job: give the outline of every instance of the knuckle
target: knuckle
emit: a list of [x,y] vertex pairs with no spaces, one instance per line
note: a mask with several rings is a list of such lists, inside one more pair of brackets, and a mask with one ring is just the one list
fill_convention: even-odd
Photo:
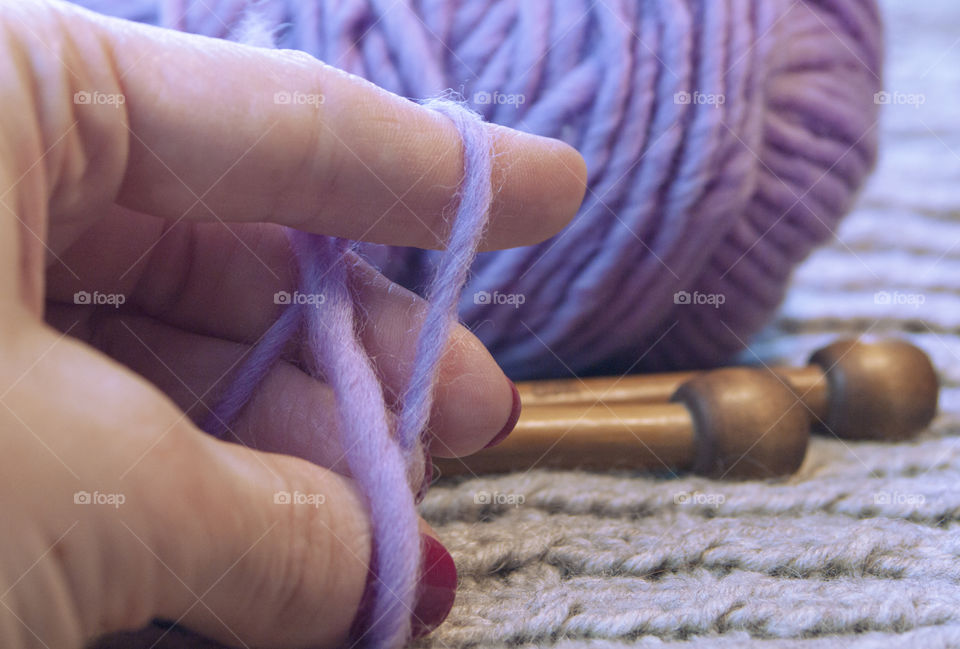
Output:
[[18,159],[11,164],[32,165],[40,159],[52,215],[61,218],[79,217],[79,206],[86,204],[105,205],[116,193],[122,181],[128,146],[125,124],[129,122],[125,97],[103,27],[90,18],[93,14],[67,4],[41,3],[5,2],[0,6],[0,50],[4,59],[9,60],[19,73],[4,75],[0,83],[11,118],[3,122],[3,134],[6,139],[22,143]]
[[[323,626],[310,632],[315,639],[325,638],[324,644],[334,645],[346,635],[360,601],[365,584],[370,550],[370,535],[362,499],[340,476],[291,457],[274,456],[277,462],[274,466],[283,477],[275,483],[291,496],[286,504],[275,506],[276,535],[267,561],[262,563],[251,589],[257,602],[269,602],[268,609],[262,617],[275,621],[275,628],[291,629],[302,628],[304,620],[315,620],[318,607],[325,607],[327,619]],[[315,496],[322,497],[322,504],[310,499]]]
[[335,571],[336,557],[344,551],[337,544],[336,522],[329,519],[325,506],[314,506],[305,500],[311,495],[302,486],[311,482],[299,460],[288,462],[284,459],[282,487],[277,493],[290,494],[289,502],[278,505],[277,532],[281,538],[280,551],[260,576],[255,588],[268,601],[273,603],[274,617],[283,629],[285,624],[303,620],[308,608],[314,607],[322,594],[327,591],[328,580]]

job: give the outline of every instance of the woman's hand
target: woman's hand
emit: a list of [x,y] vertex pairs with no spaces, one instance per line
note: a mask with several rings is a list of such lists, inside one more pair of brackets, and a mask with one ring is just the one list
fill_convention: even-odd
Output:
[[[223,385],[223,378],[278,315],[274,294],[295,289],[283,226],[373,242],[436,248],[444,241],[442,213],[454,199],[462,167],[459,137],[447,119],[296,52],[263,50],[103,18],[63,3],[0,0],[0,435],[0,505],[5,527],[0,546],[0,646],[78,647],[102,633],[142,627],[154,618],[173,620],[229,645],[332,647],[345,638],[363,592],[370,542],[365,508],[339,459],[331,394],[292,363],[278,364],[232,430],[244,444],[221,443],[195,427]],[[582,158],[561,143],[490,126],[496,136],[495,202],[485,248],[532,244],[558,231],[574,215],[585,187]],[[432,423],[434,453],[453,456],[474,452],[499,434],[513,409],[511,385],[476,338],[460,327],[448,343]],[[396,394],[407,378],[423,302],[362,265],[353,276],[368,323],[362,338],[389,394]],[[300,493],[299,505],[274,496]]]

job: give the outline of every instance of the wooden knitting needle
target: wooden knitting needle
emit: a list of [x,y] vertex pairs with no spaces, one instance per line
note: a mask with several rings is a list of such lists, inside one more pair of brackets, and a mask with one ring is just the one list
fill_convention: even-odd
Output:
[[464,475],[541,468],[635,469],[659,471],[670,469],[688,470],[716,478],[763,478],[787,475],[798,469],[804,457],[809,436],[810,414],[787,386],[768,372],[745,368],[728,368],[697,374],[678,389],[670,402],[649,404],[540,405],[524,409],[515,429],[504,442],[461,459],[432,458],[439,475]]
[[[901,440],[913,437],[929,425],[937,410],[938,380],[930,360],[922,350],[903,341],[893,340],[870,344],[852,340],[840,340],[814,353],[808,366],[799,368],[779,367],[772,369],[789,384],[810,410],[815,426],[822,431],[829,431],[842,438],[858,439]],[[698,372],[676,372],[659,374],[525,382],[517,384],[524,408],[563,404],[626,403],[638,404],[666,402],[680,385],[692,378]]]

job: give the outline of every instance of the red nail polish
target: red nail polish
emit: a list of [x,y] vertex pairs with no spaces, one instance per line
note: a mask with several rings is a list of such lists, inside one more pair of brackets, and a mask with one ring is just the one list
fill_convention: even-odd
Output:
[[522,407],[519,391],[514,383],[510,381],[513,399],[512,409],[508,419],[503,428],[484,448],[490,448],[500,443],[512,432],[516,425],[520,416]]
[[414,639],[419,638],[431,632],[445,620],[453,606],[457,583],[457,572],[453,559],[441,543],[429,535],[421,534],[422,554],[421,576],[417,600],[412,621],[412,630]]

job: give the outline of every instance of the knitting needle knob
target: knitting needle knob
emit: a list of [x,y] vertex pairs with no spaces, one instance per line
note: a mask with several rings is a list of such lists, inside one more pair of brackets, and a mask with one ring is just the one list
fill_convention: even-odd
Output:
[[[928,356],[920,349],[903,341],[891,340],[868,345],[854,340],[841,340],[814,353],[810,360],[811,365],[819,367],[825,378],[828,396],[815,414],[817,427],[849,439],[903,440],[914,436],[928,426],[937,412],[939,384],[936,372]],[[793,384],[796,391],[801,392],[803,387]]]
[[766,478],[792,474],[799,468],[805,456],[809,438],[810,422],[809,413],[789,387],[767,372],[745,368],[727,368],[700,374],[679,387],[670,400],[685,405],[691,417],[695,438],[694,453],[689,467],[694,472],[711,478]]
[[768,372],[743,368],[727,368],[697,375],[678,389],[670,402],[647,404],[586,404],[535,406],[524,409],[512,434],[504,442],[464,458],[433,458],[440,475],[464,475],[546,468],[577,469],[691,470],[706,476],[747,479],[782,476],[796,471],[805,456],[810,425],[808,411],[783,382]]

